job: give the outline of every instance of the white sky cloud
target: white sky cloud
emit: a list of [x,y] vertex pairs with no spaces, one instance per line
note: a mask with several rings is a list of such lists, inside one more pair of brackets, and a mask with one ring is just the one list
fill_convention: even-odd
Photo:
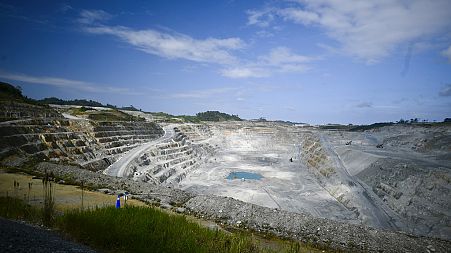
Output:
[[442,51],[442,55],[446,57],[447,57],[449,63],[451,63],[451,47],[450,45],[447,49]]
[[[93,24],[111,19],[113,16],[110,14],[102,10],[83,10],[80,12],[80,16],[77,21],[82,24]],[[68,5],[65,5],[66,6],[65,11],[68,11],[67,6],[71,8],[73,8]]]
[[451,84],[449,84],[447,85],[441,89],[441,91],[439,93],[440,96],[451,96]]
[[[267,77],[277,72],[303,72],[308,69],[307,64],[313,60],[313,58],[300,55],[293,53],[289,48],[283,47],[275,47],[267,54],[252,60],[244,60],[237,57],[233,52],[245,47],[246,43],[239,38],[232,37],[223,39],[209,38],[201,40],[193,38],[187,35],[178,33],[168,33],[152,29],[140,30],[136,30],[122,26],[111,26],[95,23],[97,22],[112,17],[103,11],[82,11],[80,19],[87,19],[82,21],[84,31],[93,34],[103,34],[115,36],[141,50],[147,53],[170,59],[183,59],[196,62],[207,63],[214,63],[222,66],[220,72],[222,76],[233,78],[256,78]],[[255,24],[262,15],[271,16],[272,9],[261,11],[249,11],[250,19],[249,24]]]
[[96,34],[104,34],[116,36],[126,42],[147,53],[170,59],[184,59],[197,62],[202,62],[224,64],[232,64],[238,60],[228,51],[244,48],[245,44],[240,38],[229,38],[223,39],[209,38],[202,40],[195,39],[187,35],[175,33],[170,34],[151,29],[145,30],[134,30],[126,27],[118,26],[91,26],[83,28],[86,32]]
[[313,57],[304,56],[292,52],[289,48],[283,47],[277,47],[272,49],[268,54],[259,57],[256,61],[228,68],[221,70],[221,75],[232,78],[258,78],[271,76],[274,73],[300,73],[304,72],[310,68],[308,64],[317,59]]
[[241,66],[243,67],[236,67],[226,68],[221,70],[221,74],[226,77],[233,78],[254,78],[265,77],[269,76],[269,73],[264,70],[265,69],[260,68]]
[[86,92],[103,93],[115,93],[132,95],[136,95],[138,93],[132,92],[129,88],[117,87],[106,86],[99,84],[90,82],[75,80],[68,79],[56,77],[52,77],[32,76],[19,73],[0,72],[0,77],[8,80],[19,81],[29,83],[45,85],[54,86],[54,87],[77,90]]
[[267,27],[270,25],[274,18],[273,12],[274,10],[270,8],[266,8],[268,9],[258,10],[248,10],[247,12],[248,16],[248,20],[247,24],[250,25],[256,25],[262,27]]
[[301,4],[286,8],[274,8],[269,12],[263,12],[256,16],[257,11],[248,11],[249,24],[258,25],[262,23],[267,27],[275,18],[267,18],[268,15],[276,15],[284,20],[303,25],[314,25],[324,28],[330,37],[340,42],[342,46],[342,50],[348,54],[371,63],[377,62],[386,57],[398,46],[403,43],[419,40],[425,40],[430,36],[451,28],[451,0],[439,0],[431,1],[423,0],[401,1],[381,1],[377,0],[357,1],[309,0],[298,0]]

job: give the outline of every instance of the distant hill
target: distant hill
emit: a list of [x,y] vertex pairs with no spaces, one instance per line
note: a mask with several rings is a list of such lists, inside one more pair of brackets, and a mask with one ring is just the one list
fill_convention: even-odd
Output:
[[21,91],[19,86],[16,87],[8,83],[0,82],[0,97],[3,98],[8,99],[6,98],[15,99],[23,99],[22,91]]
[[204,112],[201,112],[196,114],[196,116],[199,120],[204,121],[241,121],[242,119],[237,116],[239,115],[231,115],[217,111],[208,111]]
[[41,105],[35,100],[22,95],[22,91],[20,86],[15,86],[11,84],[3,82],[0,82],[0,101],[12,101],[31,104],[36,105]]
[[124,107],[118,107],[114,105],[109,104],[103,105],[102,103],[92,100],[81,99],[69,100],[65,100],[54,97],[48,97],[50,98],[46,98],[39,100],[37,100],[38,103],[45,104],[67,105],[85,106],[94,107],[105,107],[115,109],[134,111],[139,111],[141,110],[136,108],[132,105]]
[[202,112],[198,113],[194,116],[188,115],[179,115],[177,116],[162,112],[153,112],[151,113],[153,116],[161,118],[160,120],[166,122],[180,122],[180,121],[184,122],[199,123],[202,121],[217,121],[215,122],[224,121],[239,121],[243,120],[237,116],[239,115],[231,115],[217,111],[205,111],[207,112]]
[[48,97],[50,98],[45,98],[40,100],[36,100],[40,103],[45,104],[68,105],[73,105],[84,106],[99,107],[103,107],[105,106],[101,103],[96,101],[90,100],[80,99],[82,100],[77,99],[73,100],[64,100],[54,97]]

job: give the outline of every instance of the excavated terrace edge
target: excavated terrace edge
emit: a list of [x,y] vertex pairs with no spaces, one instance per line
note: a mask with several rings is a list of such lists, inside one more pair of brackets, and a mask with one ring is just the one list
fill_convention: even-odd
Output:
[[337,250],[361,252],[448,252],[451,248],[451,241],[426,237],[421,237],[399,232],[384,231],[361,225],[357,225],[316,217],[303,213],[296,213],[259,206],[241,201],[228,197],[223,197],[211,195],[201,195],[197,196],[181,190],[169,188],[142,182],[136,182],[130,179],[114,177],[86,170],[75,166],[61,165],[43,162],[36,165],[33,172],[41,174],[46,172],[53,173],[56,177],[69,180],[77,184],[82,183],[93,188],[106,188],[114,190],[128,190],[135,198],[150,202],[159,202],[163,205],[182,206],[186,208],[188,213],[202,218],[216,221],[226,225],[234,226],[249,229],[263,233],[269,233],[280,237],[289,238],[306,242],[330,249]]

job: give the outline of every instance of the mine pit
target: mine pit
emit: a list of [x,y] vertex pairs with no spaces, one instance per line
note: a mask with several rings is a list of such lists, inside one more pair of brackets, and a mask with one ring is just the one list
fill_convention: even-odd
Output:
[[[360,131],[322,129],[318,127],[299,128],[293,125],[270,122],[255,122],[249,121],[189,123],[156,123],[151,119],[139,121],[103,121],[56,116],[50,119],[27,119],[0,124],[2,164],[6,166],[19,166],[29,159],[77,165],[81,171],[74,172],[64,166],[72,176],[80,174],[81,180],[92,180],[103,185],[110,180],[127,180],[128,184],[136,184],[134,190],[139,197],[158,196],[165,207],[173,202],[201,213],[210,213],[213,217],[226,215],[224,219],[233,219],[225,209],[215,210],[216,206],[220,205],[233,210],[223,203],[233,201],[233,208],[240,212],[241,204],[252,211],[261,208],[261,214],[273,214],[283,211],[318,221],[323,219],[334,224],[360,225],[387,231],[395,231],[447,240],[451,239],[451,171],[450,163],[451,143],[451,129],[448,125],[428,126],[388,126]],[[82,171],[96,173],[95,177],[88,179]],[[244,215],[239,221],[259,217]],[[156,188],[163,193],[153,195]],[[282,217],[274,216],[278,223]],[[173,197],[181,200],[174,202]]]

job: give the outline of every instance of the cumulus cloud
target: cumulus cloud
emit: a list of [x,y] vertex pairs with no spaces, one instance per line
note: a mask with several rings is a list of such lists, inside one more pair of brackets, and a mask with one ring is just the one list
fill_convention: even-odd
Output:
[[265,77],[269,76],[269,72],[267,72],[263,69],[254,67],[241,66],[243,67],[235,67],[227,68],[223,69],[220,71],[223,76],[231,78],[248,78],[252,77],[256,78],[261,77]]
[[451,96],[451,84],[449,84],[447,85],[441,89],[440,93],[439,91],[439,96]]
[[[325,29],[329,36],[341,43],[343,52],[371,63],[379,61],[390,54],[400,44],[417,40],[423,40],[430,36],[451,28],[451,11],[451,1],[445,0],[427,1],[423,0],[401,1],[381,1],[377,0],[359,1],[309,0],[298,0],[299,3],[287,8],[282,7],[270,9],[272,11],[261,13],[255,17],[253,21],[247,24],[259,25],[259,21],[266,25],[274,19],[264,18],[269,15],[276,16],[284,20],[303,25],[315,25]],[[248,13],[250,19],[249,13],[258,13],[254,11]]]
[[286,9],[281,9],[277,10],[277,14],[284,18],[285,20],[289,20],[292,21],[306,25],[311,25],[309,24],[320,22],[320,18],[319,14],[315,13],[316,12],[305,11],[301,9],[295,8],[284,8]]
[[247,12],[248,16],[248,20],[247,24],[250,25],[256,25],[260,27],[267,27],[270,25],[274,18],[274,9],[268,8],[261,10],[248,10]]
[[316,58],[300,55],[293,52],[288,48],[284,47],[277,47],[270,50],[268,54],[258,57],[256,61],[250,62],[237,67],[237,66],[230,68],[226,68],[221,71],[222,75],[227,77],[234,78],[265,77],[272,75],[274,73],[299,73],[304,72],[309,69],[308,63],[309,63],[317,59]]
[[137,93],[133,92],[127,88],[119,87],[112,87],[90,82],[54,77],[31,76],[26,74],[16,73],[0,72],[0,78],[16,81],[52,86],[60,88],[66,88],[85,92],[106,93],[110,93],[127,94],[132,95]]
[[442,55],[446,57],[447,57],[449,63],[451,63],[451,47],[450,45],[447,49],[442,51]]
[[246,45],[240,38],[229,38],[223,39],[209,38],[202,40],[195,39],[187,35],[175,33],[171,34],[151,29],[145,30],[134,30],[126,27],[118,26],[90,26],[83,29],[87,32],[94,34],[103,34],[115,36],[126,42],[147,53],[170,59],[184,59],[197,62],[203,62],[225,64],[231,64],[238,60],[228,51],[242,48]]
[[[196,39],[184,34],[173,32],[165,32],[153,29],[140,30],[122,26],[111,26],[99,23],[112,17],[103,11],[83,11],[79,20],[84,31],[91,34],[108,35],[116,37],[140,50],[150,54],[170,59],[181,59],[203,63],[212,63],[220,65],[222,69],[219,71],[222,76],[233,78],[256,78],[267,77],[274,73],[281,72],[289,73],[300,72],[305,72],[308,68],[307,63],[312,62],[313,58],[297,54],[285,47],[278,47],[274,48],[266,55],[261,56],[251,60],[244,60],[237,57],[234,53],[238,50],[246,47],[246,43],[239,38],[234,37],[221,39],[217,38]],[[269,10],[249,12],[249,24],[257,24],[260,17],[270,15],[271,9],[267,9]],[[265,26],[263,22],[260,26]]]

